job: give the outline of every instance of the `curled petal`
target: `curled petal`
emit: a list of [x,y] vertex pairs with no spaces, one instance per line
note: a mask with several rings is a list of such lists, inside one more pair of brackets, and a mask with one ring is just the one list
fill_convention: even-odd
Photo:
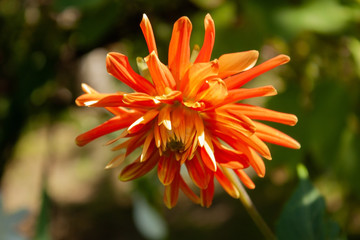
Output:
[[149,94],[153,94],[155,89],[151,83],[146,79],[140,75],[135,72],[131,67],[128,60],[127,56],[119,53],[112,52],[107,54],[106,60],[106,64],[107,70],[110,74],[124,83],[136,91],[140,92],[144,92]]
[[217,166],[212,143],[205,140],[203,148],[202,146],[200,151],[202,159],[206,167],[215,172],[217,170]]
[[213,173],[211,177],[207,188],[205,189],[201,189],[200,192],[200,203],[202,207],[209,207],[211,206],[214,194],[214,186]]
[[146,124],[151,121],[158,115],[159,111],[154,109],[148,111],[145,115],[139,118],[130,125],[127,130],[129,133],[133,133],[138,131]]
[[220,56],[219,61],[219,77],[223,79],[224,79],[229,76],[251,69],[255,64],[257,60],[259,55],[258,51],[254,50],[250,50],[252,51],[247,51],[234,53],[226,54]]
[[180,169],[180,163],[171,155],[169,156],[161,156],[158,165],[158,177],[161,183],[166,186],[172,183],[176,175],[179,173]]
[[254,122],[256,126],[257,129],[256,134],[258,137],[264,141],[275,144],[290,148],[297,149],[301,147],[299,143],[294,139],[280,131],[271,127],[266,125],[259,122]]
[[239,88],[256,77],[278,66],[286,63],[290,61],[289,57],[285,55],[279,55],[269,60],[250,69],[239,74],[229,77],[224,80],[229,90],[230,89]]
[[151,158],[144,162],[139,162],[139,158],[134,162],[124,168],[121,172],[118,178],[122,181],[130,181],[134,179],[136,179],[144,175],[154,168],[157,163],[159,158],[158,154],[153,154]]
[[150,53],[154,51],[156,55],[157,53],[158,55],[157,51],[155,39],[152,27],[150,22],[146,14],[143,14],[143,17],[141,22],[140,25],[141,28],[147,44],[149,52]]
[[198,93],[196,97],[195,101],[201,101],[205,102],[208,106],[218,105],[218,104],[223,102],[226,98],[228,94],[227,88],[225,84],[222,79],[218,78],[214,78],[206,81]]
[[176,204],[178,200],[179,189],[180,185],[180,176],[179,172],[177,172],[171,184],[165,186],[164,199],[163,199],[165,204],[169,209],[173,208]]
[[199,53],[195,61],[195,63],[204,62],[208,62],[211,58],[211,56],[215,40],[215,25],[213,20],[210,15],[211,14],[207,14],[205,17],[204,21],[205,29],[205,35],[203,44]]
[[79,146],[83,146],[97,138],[115,131],[128,127],[138,116],[138,114],[132,114],[134,115],[116,116],[112,118],[100,125],[96,127],[91,130],[84,133],[80,135],[76,138],[76,144]]
[[190,63],[190,49],[189,45],[190,41],[190,37],[192,29],[192,25],[190,21],[187,17],[181,17],[174,25],[171,39],[169,47],[168,60],[168,64],[169,68],[172,73],[177,84],[178,85],[183,77]]
[[153,97],[147,94],[143,93],[131,93],[127,94],[124,94],[122,100],[125,106],[136,108],[145,108],[154,107],[160,104],[160,101]]
[[201,189],[206,189],[209,183],[211,174],[208,170],[208,168],[204,166],[203,162],[196,154],[193,159],[185,161],[186,167],[189,174],[195,185]]
[[214,152],[216,160],[222,167],[225,167],[235,169],[243,169],[248,167],[249,166],[248,159],[244,153],[228,148],[220,143],[219,141],[214,141]]

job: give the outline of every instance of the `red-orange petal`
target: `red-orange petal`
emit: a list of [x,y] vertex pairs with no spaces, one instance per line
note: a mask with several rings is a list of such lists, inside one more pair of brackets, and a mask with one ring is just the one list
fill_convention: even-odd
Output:
[[245,71],[253,67],[255,64],[257,60],[259,55],[258,51],[254,50],[250,50],[250,51],[239,52],[227,54],[220,56],[219,61],[219,77],[223,79],[224,79],[229,76]]
[[178,200],[179,191],[180,183],[180,174],[181,173],[177,172],[171,184],[165,186],[164,197],[163,199],[165,204],[169,209],[173,208],[176,204]]
[[134,162],[125,167],[121,172],[118,178],[122,181],[130,181],[134,179],[136,179],[144,175],[153,169],[158,162],[159,157],[158,154],[154,154],[151,158],[144,162],[139,162],[139,158]]
[[250,189],[254,189],[255,188],[255,184],[254,183],[251,179],[246,173],[244,170],[238,169],[234,169],[234,171],[241,181],[246,187]]
[[79,146],[83,146],[97,138],[110,133],[127,127],[140,115],[136,114],[135,114],[133,115],[115,116],[102,124],[80,135],[76,138],[76,144]]
[[146,79],[140,75],[135,72],[131,67],[128,60],[127,56],[116,52],[112,52],[107,54],[106,60],[106,64],[107,70],[110,74],[124,83],[136,91],[140,92],[144,92],[152,95],[154,92],[154,86]]
[[240,197],[240,193],[236,186],[231,182],[221,170],[220,167],[218,167],[216,173],[215,171],[215,176],[218,181],[223,188],[230,196],[234,198],[238,198]]
[[206,189],[208,186],[210,179],[210,174],[208,170],[204,165],[202,160],[196,155],[190,160],[185,161],[186,167],[189,174],[195,185],[201,189]]
[[248,167],[249,165],[248,160],[245,154],[242,153],[233,149],[227,148],[225,146],[221,145],[219,141],[214,141],[214,153],[216,160],[221,166],[234,169],[243,169]]
[[140,25],[141,28],[147,44],[149,52],[150,53],[154,51],[157,55],[157,49],[154,35],[152,27],[150,22],[146,14],[143,14],[143,17],[141,22]]
[[145,113],[145,115],[139,118],[130,125],[127,130],[130,133],[134,133],[140,130],[146,124],[151,121],[158,115],[159,111],[155,109],[153,109]]
[[200,204],[200,199],[191,189],[183,179],[180,175],[180,188],[187,197],[196,204]]
[[239,88],[256,77],[278,66],[286,63],[290,61],[289,57],[285,55],[279,55],[271,59],[248,70],[236,75],[229,77],[224,80],[229,90],[230,89]]
[[158,177],[161,183],[166,186],[172,183],[177,173],[178,174],[180,170],[180,165],[179,161],[176,160],[175,157],[170,154],[170,156],[164,156],[166,155],[161,156],[158,165],[157,174],[158,172]]
[[207,14],[204,19],[205,31],[204,41],[200,51],[194,63],[205,62],[206,62],[210,61],[213,48],[215,40],[215,25],[213,20],[210,15],[211,14]]
[[182,17],[175,22],[169,47],[168,60],[168,64],[169,68],[172,73],[177,84],[177,87],[183,77],[189,65],[190,57],[190,49],[189,45],[190,41],[190,37],[192,29],[192,25],[190,21],[187,17]]
[[214,194],[214,184],[213,175],[212,175],[209,182],[208,187],[205,189],[201,189],[200,192],[200,203],[202,207],[209,207],[211,206]]
[[256,126],[256,135],[261,139],[266,142],[267,142],[279,145],[286,147],[295,149],[299,149],[301,146],[296,140],[284,133],[276,129],[266,125],[259,122],[254,122]]

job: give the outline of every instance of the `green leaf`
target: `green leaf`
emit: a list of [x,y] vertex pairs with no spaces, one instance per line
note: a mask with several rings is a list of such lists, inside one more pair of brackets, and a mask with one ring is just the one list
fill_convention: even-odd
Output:
[[324,199],[316,188],[312,184],[308,178],[308,173],[304,165],[298,165],[297,169],[300,180],[297,188],[285,206],[278,222],[277,229],[277,235],[279,240],[285,239],[288,240],[304,240],[340,239],[340,230],[338,225],[327,217],[325,213],[325,203]]

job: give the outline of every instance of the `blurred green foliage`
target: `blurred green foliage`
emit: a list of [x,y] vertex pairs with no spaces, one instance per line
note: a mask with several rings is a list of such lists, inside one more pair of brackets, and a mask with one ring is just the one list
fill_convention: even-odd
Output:
[[[65,120],[61,116],[74,106],[74,99],[80,94],[78,74],[79,65],[83,56],[97,48],[118,49],[127,54],[134,67],[136,56],[147,56],[147,50],[139,25],[143,12],[147,14],[153,26],[161,60],[165,63],[172,26],[176,19],[184,15],[188,16],[193,24],[191,44],[202,44],[203,34],[203,18],[207,12],[211,13],[216,25],[216,41],[212,58],[216,58],[224,53],[255,49],[260,51],[259,63],[282,52],[292,58],[291,62],[256,79],[251,84],[260,84],[265,82],[279,87],[279,94],[264,104],[271,109],[297,114],[300,122],[294,127],[274,125],[295,138],[302,144],[302,148],[297,151],[271,146],[274,161],[266,163],[268,173],[265,179],[255,180],[258,188],[250,193],[255,203],[273,227],[281,210],[296,184],[296,165],[301,162],[307,166],[312,182],[324,194],[330,216],[338,222],[343,232],[348,232],[348,239],[357,239],[360,235],[358,217],[352,209],[360,209],[360,173],[360,76],[360,6],[358,0],[282,0],[274,2],[265,0],[254,1],[224,0],[161,1],[131,0],[56,0],[52,1],[34,0],[0,0],[0,180],[13,154],[14,149],[28,122],[39,116],[47,116],[44,125]],[[261,239],[246,214],[233,216],[223,223],[209,227],[192,225],[190,220],[175,209],[170,213],[163,214],[166,219],[170,219],[168,235],[174,240],[189,235],[216,239],[224,229],[223,236],[231,237],[240,231],[246,239]],[[152,184],[140,184],[141,195],[148,196],[149,203],[159,210],[158,200],[149,189],[155,188]],[[215,205],[222,201],[235,211],[244,212],[237,201],[215,199]],[[330,199],[335,190],[340,196],[334,208]],[[146,203],[137,200],[135,205],[148,211]],[[280,169],[286,176],[285,180],[276,176]]]

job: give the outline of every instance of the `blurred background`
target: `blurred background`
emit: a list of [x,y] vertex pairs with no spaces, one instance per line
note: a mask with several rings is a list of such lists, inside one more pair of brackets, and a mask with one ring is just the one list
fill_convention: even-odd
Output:
[[[303,145],[299,151],[270,145],[274,160],[266,161],[267,173],[262,180],[250,172],[257,188],[248,192],[257,208],[271,228],[282,236],[292,206],[300,199],[307,199],[309,203],[295,221],[304,221],[316,232],[328,237],[301,238],[297,239],[360,239],[360,65],[360,5],[358,0],[283,0],[275,1],[208,0],[151,0],[0,0],[0,239],[9,240],[34,239],[199,239],[264,239],[241,204],[218,188],[212,206],[208,209],[197,206],[181,194],[177,207],[171,210],[166,209],[162,202],[162,187],[154,174],[133,182],[122,183],[116,179],[121,169],[104,170],[104,166],[116,155],[105,144],[108,138],[104,137],[82,148],[76,146],[74,140],[77,135],[94,127],[110,117],[104,110],[75,107],[74,99],[81,94],[80,84],[86,82],[101,92],[129,91],[127,87],[107,74],[104,61],[108,51],[116,51],[126,54],[135,70],[137,57],[149,54],[139,26],[143,13],[147,14],[153,26],[161,60],[167,63],[167,52],[173,24],[180,16],[188,16],[193,24],[191,45],[202,44],[204,31],[203,20],[207,12],[212,15],[216,26],[216,40],[212,58],[218,58],[221,54],[255,49],[260,51],[259,63],[282,53],[290,56],[292,61],[253,80],[247,87],[273,84],[280,94],[270,98],[256,99],[256,103],[274,110],[292,113],[298,115],[299,123],[293,127],[272,124],[297,139]],[[307,168],[309,176],[306,182],[298,178],[296,168],[300,162]],[[306,192],[316,193],[314,198],[302,198]]]

